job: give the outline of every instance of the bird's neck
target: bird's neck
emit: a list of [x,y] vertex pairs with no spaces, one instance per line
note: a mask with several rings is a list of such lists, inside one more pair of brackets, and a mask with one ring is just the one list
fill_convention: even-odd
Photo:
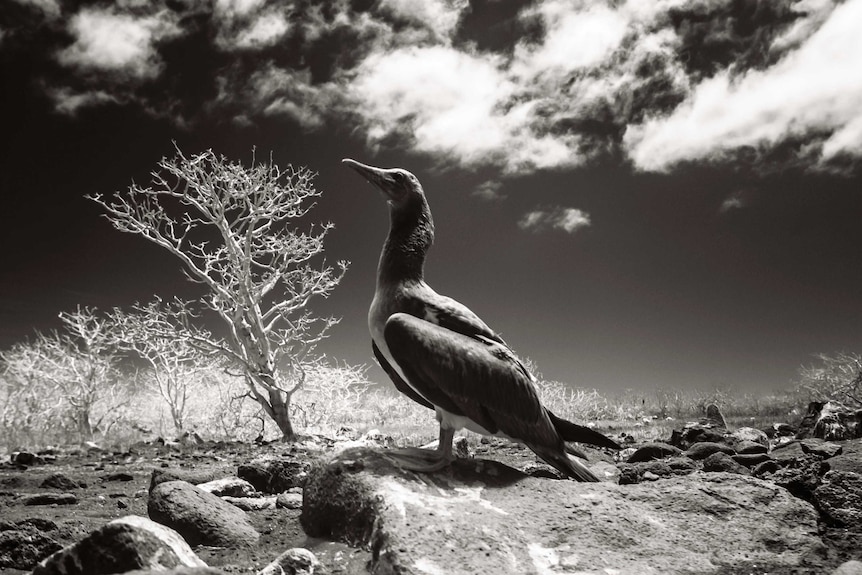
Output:
[[393,211],[390,216],[390,230],[382,250],[378,266],[378,286],[422,281],[424,276],[424,265],[427,252],[433,243],[434,235],[434,227],[430,212],[426,209],[414,214],[405,214]]

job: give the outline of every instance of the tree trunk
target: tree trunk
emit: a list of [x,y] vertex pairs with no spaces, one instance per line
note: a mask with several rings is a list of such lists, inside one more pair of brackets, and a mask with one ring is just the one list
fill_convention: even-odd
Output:
[[295,441],[297,437],[290,419],[289,408],[290,397],[278,390],[269,390],[270,405],[272,409],[272,418],[282,433],[282,441],[289,442]]
[[89,410],[85,410],[81,409],[76,415],[76,422],[82,443],[93,440],[93,431],[89,416]]

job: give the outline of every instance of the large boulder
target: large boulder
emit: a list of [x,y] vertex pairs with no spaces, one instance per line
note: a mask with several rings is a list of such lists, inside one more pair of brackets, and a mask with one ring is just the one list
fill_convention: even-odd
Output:
[[127,516],[113,521],[94,531],[81,541],[64,548],[45,559],[33,570],[32,575],[97,575],[128,572],[137,569],[167,570],[178,567],[206,567],[205,563],[196,555],[177,532],[141,516]]
[[372,548],[372,573],[469,573],[528,574],[559,572],[684,573],[723,573],[804,570],[817,563],[824,546],[818,536],[818,514],[812,506],[771,483],[751,477],[724,473],[696,473],[626,486],[606,482],[583,483],[532,478],[499,463],[480,460],[458,460],[445,471],[423,476],[399,470],[376,452],[365,449],[348,450],[311,470],[304,492],[302,522],[307,535],[338,540]]
[[257,542],[259,535],[243,511],[214,495],[184,481],[171,481],[156,485],[150,493],[148,504],[148,513],[151,519],[172,528],[182,535],[190,545],[203,545],[234,547]]
[[22,570],[30,570],[40,561],[63,547],[45,532],[55,531],[58,527],[52,521],[34,519],[32,520],[23,520],[13,524],[0,522],[0,570],[8,568]]

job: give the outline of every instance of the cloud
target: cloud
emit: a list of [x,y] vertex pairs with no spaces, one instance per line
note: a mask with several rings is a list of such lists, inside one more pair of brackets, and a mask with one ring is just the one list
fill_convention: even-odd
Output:
[[441,39],[449,38],[454,32],[462,12],[469,6],[469,0],[382,0],[379,5],[382,10],[400,19],[405,20],[421,27],[426,27],[435,33]]
[[552,230],[558,230],[571,234],[580,229],[591,225],[590,215],[576,208],[555,206],[548,208],[538,208],[525,214],[517,224],[522,229],[537,232]]
[[276,43],[289,30],[289,25],[284,15],[273,11],[262,14],[255,18],[253,22],[239,33],[236,38],[236,45],[241,48],[257,48],[270,46]]
[[723,214],[735,209],[739,209],[743,208],[746,204],[742,192],[736,192],[724,200],[719,208],[719,212]]
[[61,64],[86,71],[99,71],[122,74],[136,80],[153,79],[161,73],[164,64],[155,49],[155,44],[161,40],[176,35],[179,31],[177,25],[173,23],[169,12],[163,11],[150,16],[138,17],[131,14],[117,13],[112,10],[83,9],[72,17],[68,29],[75,39],[74,43],[60,52],[57,57]]
[[797,49],[788,53],[776,64],[763,70],[755,70],[733,77],[725,71],[696,85],[689,98],[668,116],[649,119],[641,125],[629,126],[623,141],[635,165],[642,170],[665,171],[684,161],[720,161],[741,147],[750,146],[756,149],[771,149],[792,138],[815,139],[821,134],[830,135],[813,155],[820,165],[839,154],[848,154],[858,157],[862,151],[862,80],[862,37],[856,24],[862,20],[862,0],[849,0],[834,9],[827,21]]
[[92,91],[76,92],[68,88],[57,88],[49,90],[49,95],[54,102],[56,111],[62,114],[73,116],[77,114],[79,110],[83,108],[96,106],[108,103],[118,103],[117,97],[100,90]]
[[506,195],[502,194],[500,191],[502,187],[502,183],[495,180],[489,180],[482,183],[475,188],[471,194],[476,197],[486,201],[498,201],[506,198]]
[[20,4],[35,8],[41,11],[46,18],[53,19],[58,18],[61,14],[61,8],[58,0],[15,0]]

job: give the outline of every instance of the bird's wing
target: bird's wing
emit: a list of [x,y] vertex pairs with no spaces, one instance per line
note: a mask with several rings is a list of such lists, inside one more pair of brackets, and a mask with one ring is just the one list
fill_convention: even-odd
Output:
[[460,334],[475,338],[480,336],[501,344],[506,345],[501,337],[496,333],[470,309],[456,300],[434,293],[432,294],[422,294],[421,300],[423,309],[421,314],[417,313],[413,314],[430,322]]
[[435,407],[419,394],[404,381],[393,367],[389,363],[380,351],[376,344],[372,338],[372,347],[374,355],[381,367],[387,374],[390,378],[399,392],[409,397],[418,403],[428,408],[433,410]]
[[404,313],[392,314],[386,324],[384,336],[391,354],[412,385],[431,402],[452,413],[466,416],[492,434],[499,432],[530,445],[562,447],[563,443],[540,401],[530,376],[506,346],[486,336],[471,337]]

